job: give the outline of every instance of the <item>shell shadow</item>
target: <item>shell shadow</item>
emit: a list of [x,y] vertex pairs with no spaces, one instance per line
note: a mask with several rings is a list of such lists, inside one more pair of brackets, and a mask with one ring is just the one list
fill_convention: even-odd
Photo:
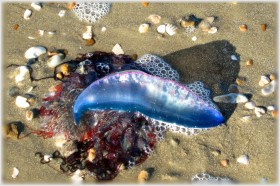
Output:
[[[208,43],[180,50],[163,56],[163,59],[167,61],[173,68],[177,70],[180,75],[180,81],[187,84],[192,83],[195,81],[202,81],[207,89],[212,90],[212,98],[215,96],[230,93],[228,89],[230,84],[234,84],[238,75],[240,68],[240,56],[235,52],[236,48],[226,40],[219,40]],[[226,120],[229,118],[236,108],[237,104],[216,103],[220,109]],[[231,59],[231,55],[235,55],[237,58],[236,62]]]

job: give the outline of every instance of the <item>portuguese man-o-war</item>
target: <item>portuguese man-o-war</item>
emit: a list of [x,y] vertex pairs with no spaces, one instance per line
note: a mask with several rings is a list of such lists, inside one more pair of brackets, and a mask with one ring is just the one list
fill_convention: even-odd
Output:
[[161,78],[156,76],[150,75],[140,71],[123,71],[105,77],[94,82],[81,93],[76,100],[73,109],[74,117],[76,125],[79,125],[82,114],[89,110],[118,110],[132,112],[139,112],[153,119],[168,123],[174,123],[177,125],[185,127],[202,128],[207,128],[214,127],[222,123],[224,119],[221,113],[216,108],[212,106],[186,87],[174,81]]

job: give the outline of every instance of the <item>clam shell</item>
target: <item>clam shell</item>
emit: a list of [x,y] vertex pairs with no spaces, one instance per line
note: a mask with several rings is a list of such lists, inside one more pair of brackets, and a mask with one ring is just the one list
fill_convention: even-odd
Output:
[[161,34],[164,34],[166,30],[166,25],[159,25],[157,28],[157,32]]
[[261,91],[264,96],[268,96],[275,92],[276,88],[276,80],[274,80],[272,81],[264,87]]
[[40,11],[42,8],[42,7],[41,3],[31,3],[31,7],[35,9],[36,11]]
[[166,29],[165,30],[168,35],[173,36],[176,32],[176,31],[178,28],[177,27],[173,25],[168,23],[167,25],[166,23]]
[[29,72],[29,70],[27,66],[21,66],[16,69],[20,72],[15,76],[15,79],[16,83],[17,83],[24,80],[26,76]]
[[254,111],[257,117],[260,117],[267,112],[266,111],[263,107],[256,107],[254,108],[255,110]]
[[252,101],[248,102],[244,105],[247,109],[254,109],[255,107],[255,103]]
[[20,108],[27,108],[31,105],[27,102],[27,98],[26,98],[22,96],[17,96],[16,99],[15,104],[16,102],[16,105]]
[[147,18],[151,20],[151,23],[152,21],[155,25],[156,24],[160,23],[161,17],[161,16],[153,14],[151,15]]
[[238,93],[230,93],[228,94],[222,95],[214,97],[213,99],[215,102],[230,103],[245,103],[249,101],[248,99],[245,95]]
[[237,160],[238,163],[248,165],[249,163],[249,156],[247,155],[242,155],[238,157]]
[[13,176],[11,177],[15,179],[18,175],[19,173],[19,171],[15,166],[13,169],[13,172],[11,176]]
[[47,51],[45,47],[39,46],[35,46],[30,48],[25,52],[25,58],[30,59],[39,57],[41,54],[45,54]]
[[140,25],[138,30],[140,33],[144,33],[148,32],[150,25],[147,23],[142,24]]
[[26,9],[24,13],[23,18],[27,20],[30,19],[31,14],[32,16],[32,11],[28,9]]
[[260,81],[259,82],[259,86],[264,86],[270,83],[271,79],[270,81],[270,78],[264,75],[262,75]]
[[217,30],[217,27],[211,27],[208,31],[209,34],[213,34],[217,32],[218,28]]
[[124,54],[124,52],[122,48],[119,44],[117,44],[113,47],[112,52],[115,53],[116,55],[123,54]]
[[47,65],[52,68],[53,68],[62,63],[65,56],[63,55],[65,54],[59,53],[53,56],[47,61]]

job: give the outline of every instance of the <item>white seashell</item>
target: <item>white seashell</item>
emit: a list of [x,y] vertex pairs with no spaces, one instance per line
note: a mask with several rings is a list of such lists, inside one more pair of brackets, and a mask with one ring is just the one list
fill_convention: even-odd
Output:
[[259,86],[263,87],[264,86],[270,83],[270,81],[271,81],[269,77],[262,75],[260,81],[259,82]]
[[18,106],[20,108],[27,108],[31,105],[27,102],[27,98],[26,98],[22,96],[17,96],[16,99],[15,103],[17,107]]
[[249,101],[248,99],[245,95],[238,93],[230,93],[228,94],[222,95],[214,97],[213,99],[215,102],[230,103],[245,103]]
[[50,155],[44,155],[44,157],[43,158],[45,162],[47,162],[51,161],[52,157],[53,157],[51,153]]
[[119,44],[117,44],[113,47],[112,52],[115,53],[116,55],[123,54],[124,54],[124,52],[122,48]]
[[102,27],[101,30],[103,32],[104,32],[108,29],[106,27]]
[[238,59],[235,55],[231,55],[231,59],[235,61],[239,60]]
[[217,32],[218,28],[217,30],[217,27],[211,27],[208,31],[209,34],[213,34]]
[[73,175],[72,177],[71,175],[71,179],[73,183],[79,183],[79,184],[83,182],[83,177],[80,176],[81,172],[79,169],[76,171],[75,172]]
[[157,32],[161,34],[164,34],[166,30],[166,25],[159,25],[157,28]]
[[238,163],[248,165],[249,163],[249,156],[247,155],[242,155],[238,157],[237,160]]
[[60,10],[60,12],[58,14],[59,17],[64,17],[66,12],[66,10]]
[[266,113],[266,110],[262,107],[257,107],[253,108],[256,109],[254,111],[257,117],[260,117]]
[[268,96],[275,92],[276,88],[276,80],[274,80],[272,81],[264,87],[261,91],[264,96]]
[[42,8],[42,7],[41,3],[31,3],[31,7],[35,9],[36,11],[40,11]]
[[240,119],[244,122],[246,122],[250,120],[251,116],[247,115],[248,116],[244,116]]
[[254,109],[255,107],[255,103],[252,101],[248,102],[245,104],[245,106],[248,110],[249,109]]
[[276,110],[276,107],[274,105],[271,105],[266,108],[270,111],[272,111]]
[[49,31],[48,34],[51,35],[55,35],[56,33],[56,31]]
[[150,25],[147,23],[142,24],[140,25],[138,30],[140,33],[144,33],[148,32]]
[[62,63],[65,56],[63,55],[65,54],[59,53],[55,55],[48,59],[48,61],[46,62],[48,66],[52,68],[56,67],[56,66],[61,64]]
[[30,40],[36,39],[36,38],[32,36],[28,36],[28,39],[32,39]]
[[11,176],[13,176],[11,177],[15,179],[18,175],[19,173],[19,171],[15,166],[13,169],[13,172]]
[[158,24],[160,22],[161,18],[161,16],[153,14],[151,15],[147,18],[151,20],[151,22],[153,22],[154,24]]
[[39,57],[41,54],[45,54],[47,51],[45,47],[39,46],[34,46],[36,47],[32,47],[28,49],[25,53],[25,58],[30,59]]
[[34,88],[34,87],[30,87],[27,91],[29,94]]
[[26,18],[26,20],[30,19],[31,14],[32,16],[32,11],[28,9],[26,9],[23,16],[25,20]]
[[166,29],[165,30],[168,35],[173,36],[176,32],[177,29],[179,29],[175,26],[171,24],[166,24]]
[[192,38],[192,41],[196,41],[197,39],[196,35],[195,37],[194,35]]
[[26,75],[29,73],[29,70],[27,66],[21,66],[16,69],[19,70],[19,74],[15,76],[15,79],[16,83],[17,83],[24,80]]
[[86,26],[87,29],[86,32],[83,33],[82,38],[86,40],[91,39],[93,35],[92,30],[92,26]]

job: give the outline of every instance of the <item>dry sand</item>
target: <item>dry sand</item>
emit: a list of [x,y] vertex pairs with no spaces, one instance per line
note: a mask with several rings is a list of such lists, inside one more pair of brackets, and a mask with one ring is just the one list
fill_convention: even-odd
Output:
[[[4,3],[3,36],[4,59],[2,67],[4,71],[3,77],[5,90],[3,94],[5,100],[4,105],[3,120],[4,124],[13,121],[21,121],[25,124],[37,128],[40,124],[37,119],[30,122],[25,120],[25,110],[16,107],[14,98],[8,96],[7,89],[15,84],[14,80],[8,79],[9,71],[5,67],[10,64],[25,65],[24,53],[29,47],[40,45],[48,48],[53,47],[69,50],[66,60],[74,59],[78,53],[84,53],[94,51],[110,51],[116,43],[120,43],[126,54],[136,54],[140,56],[147,53],[151,53],[162,57],[172,65],[180,74],[182,83],[189,83],[199,80],[205,82],[206,86],[213,90],[213,96],[227,93],[227,88],[238,77],[246,79],[238,91],[252,95],[252,100],[260,106],[276,105],[276,94],[267,97],[261,96],[261,89],[258,84],[261,75],[265,74],[276,73],[277,61],[277,3],[271,3],[155,3],[150,3],[148,7],[143,7],[141,3],[113,3],[110,14],[93,25],[96,42],[93,46],[86,46],[81,37],[87,23],[80,22],[73,12],[67,11],[63,18],[58,17],[58,13],[61,9],[65,9],[65,3],[46,3],[41,11],[34,11],[30,20],[23,20],[23,14],[26,8],[31,9],[30,3]],[[277,179],[277,129],[276,120],[269,112],[258,119],[253,112],[242,105],[220,104],[220,108],[227,119],[226,124],[193,137],[187,137],[181,134],[168,133],[165,140],[157,144],[156,150],[144,163],[129,170],[122,171],[111,183],[137,182],[137,176],[142,169],[150,170],[151,176],[149,183],[168,183],[189,182],[192,175],[202,172],[207,172],[216,176],[226,176],[242,183],[258,183],[263,177],[270,183],[275,183]],[[42,165],[34,155],[38,150],[49,154],[55,150],[52,139],[43,139],[32,135],[19,140],[3,139],[3,148],[2,177],[4,183],[65,183],[70,181],[69,175],[61,172],[55,163],[50,165]],[[178,19],[194,13],[197,17],[218,16],[214,24],[219,28],[217,33],[209,34],[198,30],[194,33],[189,34],[185,33],[183,28],[179,28],[177,34],[161,38],[156,32],[156,25],[152,24],[150,31],[144,34],[138,32],[139,25],[145,22],[150,14],[157,14],[163,17],[161,23],[173,23],[179,27]],[[32,85],[37,87],[31,92],[40,100],[49,87],[57,82],[52,79],[48,79],[22,86],[21,93],[25,92]],[[58,32],[50,38],[47,34],[31,41],[27,36],[34,36],[38,29]],[[34,65],[34,69],[39,77],[53,74],[51,70],[45,70],[41,65]],[[248,154],[250,158],[250,165],[242,165],[236,162],[236,158],[243,154]],[[11,178],[12,167],[17,167],[20,172],[16,179]],[[219,163],[221,159],[229,159],[229,167],[222,167]],[[242,24],[248,24],[248,32],[241,32],[238,27]],[[231,53],[240,57],[240,61],[234,63],[230,58]],[[250,58],[254,60],[253,66],[248,67],[244,64]],[[261,31],[260,23],[268,24],[267,31]],[[252,116],[247,122],[243,122],[241,118],[246,115]],[[222,153],[216,156],[210,153],[214,150],[218,150]],[[95,180],[87,175],[85,181],[90,183]],[[107,28],[105,33],[100,32],[103,25]],[[18,30],[13,30],[14,24],[19,24]],[[198,38],[195,42],[190,39],[194,36]],[[35,106],[39,107],[39,102]]]

